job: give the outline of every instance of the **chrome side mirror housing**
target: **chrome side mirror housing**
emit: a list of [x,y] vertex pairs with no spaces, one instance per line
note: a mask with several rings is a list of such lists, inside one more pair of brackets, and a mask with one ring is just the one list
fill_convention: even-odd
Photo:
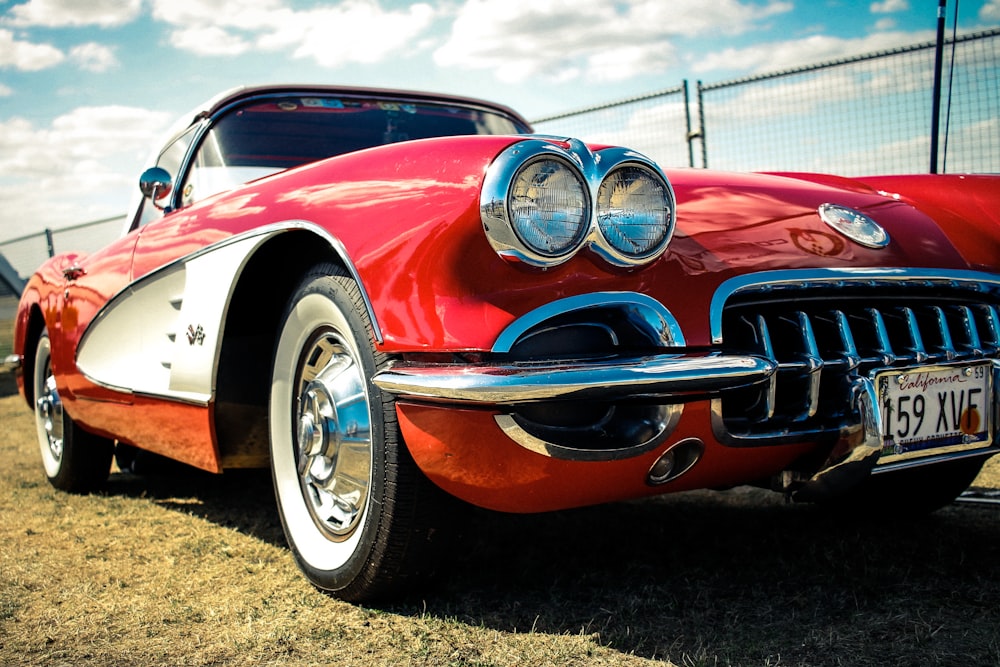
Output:
[[143,195],[151,200],[154,206],[164,211],[165,207],[158,204],[157,201],[166,197],[172,192],[173,184],[171,175],[164,169],[160,167],[150,167],[141,174],[139,181],[139,187]]

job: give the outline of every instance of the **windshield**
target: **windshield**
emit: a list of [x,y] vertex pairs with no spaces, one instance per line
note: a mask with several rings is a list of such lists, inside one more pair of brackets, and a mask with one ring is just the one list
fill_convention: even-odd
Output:
[[276,172],[325,158],[389,143],[443,136],[481,134],[520,134],[530,131],[515,119],[492,109],[436,103],[393,101],[339,97],[289,97],[252,101],[218,118],[199,146],[184,184],[182,206],[210,195]]

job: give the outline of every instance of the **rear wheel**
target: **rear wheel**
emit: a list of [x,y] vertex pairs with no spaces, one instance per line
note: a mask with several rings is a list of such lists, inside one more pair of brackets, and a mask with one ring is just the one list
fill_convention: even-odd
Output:
[[64,410],[51,368],[51,343],[46,330],[37,343],[33,378],[36,430],[43,465],[48,480],[54,487],[69,492],[84,493],[99,489],[108,479],[114,447],[112,441],[92,434],[80,428]]
[[371,325],[359,287],[337,265],[321,265],[310,271],[291,298],[284,316],[274,357],[270,403],[270,457],[277,501],[286,537],[300,568],[315,586],[351,601],[367,600],[393,592],[423,574],[438,511],[430,507],[439,491],[422,476],[400,440],[393,401],[369,381],[390,359],[374,349]]

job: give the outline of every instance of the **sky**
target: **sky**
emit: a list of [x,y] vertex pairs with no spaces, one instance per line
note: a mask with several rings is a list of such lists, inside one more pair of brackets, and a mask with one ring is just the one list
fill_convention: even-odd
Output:
[[[125,213],[142,167],[171,123],[217,93],[236,86],[272,83],[321,83],[427,90],[489,99],[514,107],[530,120],[676,86],[683,80],[716,82],[751,74],[776,71],[935,39],[939,0],[447,0],[443,2],[379,0],[0,0],[0,241]],[[1000,26],[1000,0],[960,0],[957,30],[963,33]],[[946,14],[950,34],[957,0],[948,0]]]

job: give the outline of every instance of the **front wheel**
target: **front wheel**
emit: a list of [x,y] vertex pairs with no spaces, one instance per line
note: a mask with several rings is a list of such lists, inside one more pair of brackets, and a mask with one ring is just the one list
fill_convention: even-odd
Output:
[[86,493],[100,488],[108,479],[114,447],[111,441],[92,434],[80,428],[64,410],[51,367],[51,344],[47,331],[43,331],[36,348],[33,379],[34,409],[37,435],[43,466],[49,482],[57,489],[77,493]]
[[400,439],[393,400],[369,381],[390,359],[374,349],[371,325],[359,287],[338,265],[320,265],[308,273],[290,300],[283,319],[274,356],[270,400],[270,457],[277,502],[286,537],[300,568],[314,585],[349,601],[367,600],[394,592],[425,573],[433,524],[441,517],[430,507],[437,492],[417,469]]

